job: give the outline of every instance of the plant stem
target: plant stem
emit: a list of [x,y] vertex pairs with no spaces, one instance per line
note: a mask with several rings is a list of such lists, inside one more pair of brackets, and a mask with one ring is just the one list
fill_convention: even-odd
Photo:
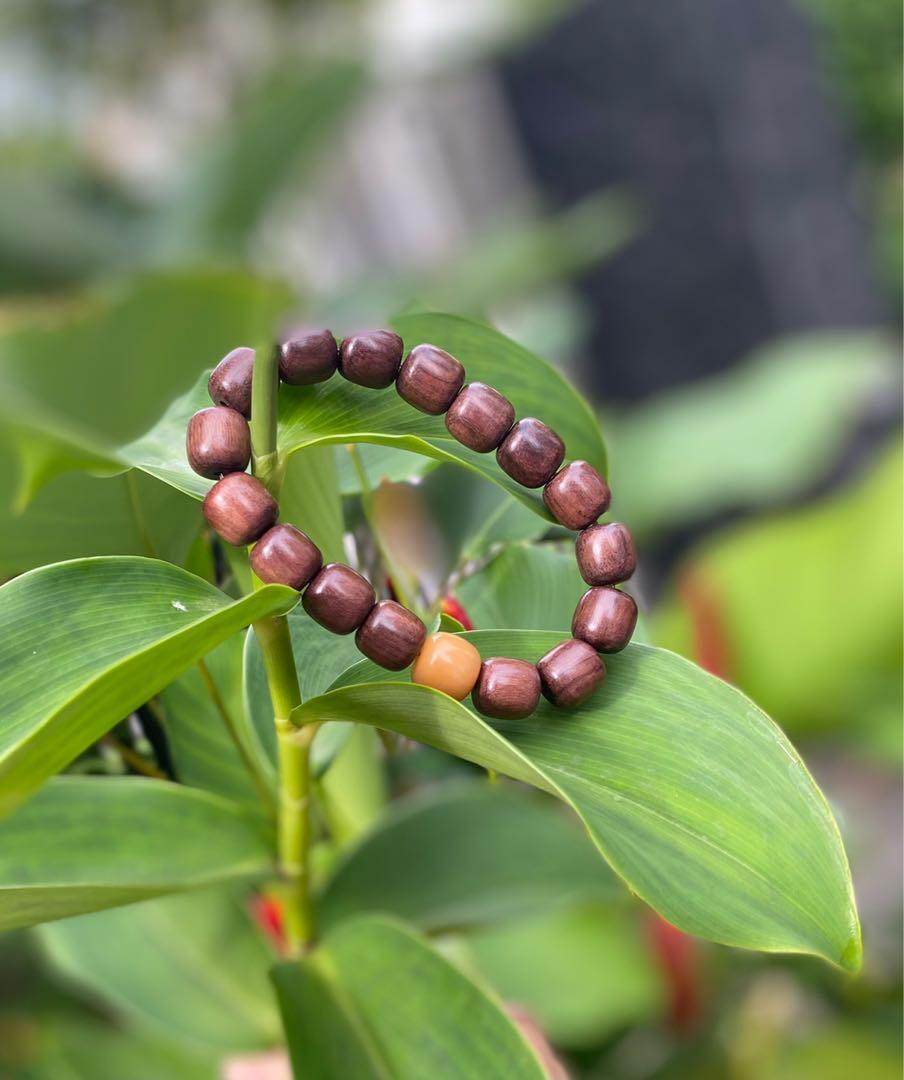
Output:
[[[261,647],[274,713],[278,752],[277,850],[280,873],[283,880],[283,917],[288,950],[292,956],[302,955],[314,936],[313,911],[310,894],[311,801],[310,745],[318,725],[299,733],[290,719],[292,712],[302,702],[288,624],[285,615],[262,619],[253,626]],[[278,361],[276,351],[268,346],[257,348],[253,373],[251,430],[253,453],[253,472],[278,500],[282,474],[277,445]]]
[[299,730],[290,719],[292,710],[302,703],[286,617],[274,617],[253,624],[260,642],[274,711],[278,753],[278,863],[284,883],[284,920],[287,940],[291,954],[300,954],[311,941],[314,931],[313,913],[310,897],[311,793],[310,746],[317,729],[316,723]]
[[156,779],[165,780],[170,780],[169,775],[155,764],[146,759],[136,751],[122,742],[114,736],[108,734],[100,740],[101,744],[119,755],[123,762],[139,774]]
[[222,721],[243,763],[253,782],[262,801],[272,815],[274,809],[272,796],[268,783],[242,740],[237,726],[223,699],[208,667],[202,658],[197,665],[203,682],[210,698]]

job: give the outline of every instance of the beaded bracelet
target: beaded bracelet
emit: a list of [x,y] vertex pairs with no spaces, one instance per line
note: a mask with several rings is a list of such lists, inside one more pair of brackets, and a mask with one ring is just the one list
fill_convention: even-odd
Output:
[[339,373],[354,384],[383,389],[395,383],[399,396],[424,413],[444,416],[447,429],[460,443],[481,454],[495,451],[499,466],[525,488],[543,488],[544,504],[558,524],[577,532],[576,553],[580,574],[590,587],[579,601],[572,621],[572,638],[554,647],[535,664],[498,656],[483,661],[474,645],[457,635],[439,631],[428,636],[422,619],[393,600],[378,601],[372,585],[349,565],[323,564],[321,552],[309,537],[290,524],[277,524],[279,505],[262,483],[246,471],[252,453],[249,426],[254,349],[236,348],[222,360],[210,375],[209,390],[214,406],[197,411],[188,424],[187,456],[193,470],[216,481],[203,502],[204,518],[228,544],[254,545],[249,560],[258,579],[303,590],[302,605],[310,617],[335,634],[354,634],[357,647],[368,659],[393,672],[412,666],[411,679],[462,700],[470,693],[478,712],[495,719],[526,718],[537,706],[541,693],[556,706],[572,707],[589,697],[603,681],[606,669],[600,655],[625,648],[637,623],[637,607],[632,597],[613,587],[631,577],[637,564],[632,536],[624,524],[597,524],[610,505],[610,489],[601,475],[585,460],[563,466],[565,447],[559,436],[537,418],[516,419],[513,405],[495,389],[478,382],[466,385],[463,365],[447,352],[426,343],[414,347],[402,363],[403,341],[397,334],[382,329],[345,338],[339,347],[330,330],[297,335],[279,346],[279,375],[289,385],[314,385]]

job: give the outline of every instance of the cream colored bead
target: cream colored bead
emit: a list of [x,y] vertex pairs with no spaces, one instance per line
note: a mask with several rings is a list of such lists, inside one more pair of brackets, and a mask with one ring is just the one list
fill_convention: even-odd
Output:
[[411,676],[412,681],[439,690],[460,701],[470,694],[480,674],[481,658],[477,649],[462,637],[446,632],[438,632],[428,636],[414,663]]

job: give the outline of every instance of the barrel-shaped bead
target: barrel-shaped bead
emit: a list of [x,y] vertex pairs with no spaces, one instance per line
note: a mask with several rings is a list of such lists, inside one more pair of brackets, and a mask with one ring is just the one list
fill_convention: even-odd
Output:
[[428,344],[421,344],[411,350],[401,367],[396,380],[397,391],[404,400],[420,411],[432,415],[440,415],[446,412],[461,389],[464,381],[465,373],[464,368],[458,360],[443,350]]
[[572,462],[559,470],[545,486],[543,494],[544,503],[557,522],[569,529],[581,530],[594,523],[608,509],[610,501],[610,490],[606,482],[597,470],[586,461],[579,460]]
[[621,651],[629,642],[636,626],[638,612],[636,603],[630,595],[615,588],[602,586],[589,589],[578,602],[572,621],[572,633],[574,637],[586,642],[599,652],[609,653]]
[[344,377],[355,384],[375,389],[386,388],[393,383],[399,370],[403,351],[403,341],[396,333],[384,330],[377,330],[357,334],[344,339],[340,347],[339,370]]
[[538,706],[541,690],[540,676],[535,665],[521,660],[494,656],[484,661],[481,666],[479,677],[472,693],[472,700],[477,710],[488,717],[502,719],[521,719],[531,714]]
[[250,418],[252,398],[252,380],[255,350],[248,347],[239,347],[227,354],[217,365],[211,373],[208,383],[209,396],[215,404],[231,408],[242,414],[246,418]]
[[334,335],[327,329],[296,329],[280,344],[278,361],[280,378],[289,385],[311,385],[327,380],[334,374],[338,367],[339,351]]
[[355,641],[359,650],[372,661],[391,671],[400,671],[410,666],[417,656],[426,638],[426,629],[422,621],[412,612],[394,601],[384,600],[375,605],[357,631]]
[[365,620],[376,602],[376,597],[372,586],[364,577],[346,565],[333,563],[323,567],[310,583],[303,595],[302,603],[305,610],[313,619],[333,633],[344,635],[354,632]]
[[239,547],[254,542],[273,526],[278,516],[278,505],[266,488],[252,475],[242,472],[235,472],[226,476],[211,488],[203,502],[203,512],[206,520],[224,540]]
[[212,406],[196,412],[189,421],[186,440],[186,453],[191,468],[197,473],[210,479],[216,479],[231,473],[244,471],[249,463],[251,452],[251,443],[248,423],[242,414],[231,408],[223,406]]
[[585,642],[573,638],[556,646],[542,657],[537,663],[543,695],[555,705],[568,708],[576,706],[590,696],[601,684],[605,677],[605,665],[595,650]]
[[411,676],[412,681],[439,690],[460,701],[470,694],[480,673],[481,661],[479,653],[473,645],[458,635],[445,632],[438,632],[428,636],[414,663]]
[[580,533],[576,542],[576,556],[580,572],[587,584],[596,586],[617,584],[631,577],[636,567],[636,552],[632,536],[626,525],[615,523],[592,525]]
[[487,453],[496,450],[511,428],[515,418],[515,411],[510,401],[490,386],[479,382],[467,385],[459,392],[446,413],[445,422],[447,429],[458,442],[479,453]]
[[250,558],[252,569],[259,579],[266,583],[286,585],[301,591],[322,567],[322,554],[316,544],[304,533],[291,524],[278,524],[264,534],[251,551]]
[[564,458],[565,447],[560,437],[541,421],[535,418],[525,418],[514,424],[497,451],[497,461],[501,468],[517,482],[528,488],[538,488],[547,483],[559,468]]

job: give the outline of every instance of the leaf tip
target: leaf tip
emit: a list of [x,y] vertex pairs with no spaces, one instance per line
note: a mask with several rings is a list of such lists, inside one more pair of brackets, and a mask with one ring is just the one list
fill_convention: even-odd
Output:
[[863,960],[863,951],[861,934],[858,925],[842,951],[838,963],[843,970],[853,975],[860,972]]

